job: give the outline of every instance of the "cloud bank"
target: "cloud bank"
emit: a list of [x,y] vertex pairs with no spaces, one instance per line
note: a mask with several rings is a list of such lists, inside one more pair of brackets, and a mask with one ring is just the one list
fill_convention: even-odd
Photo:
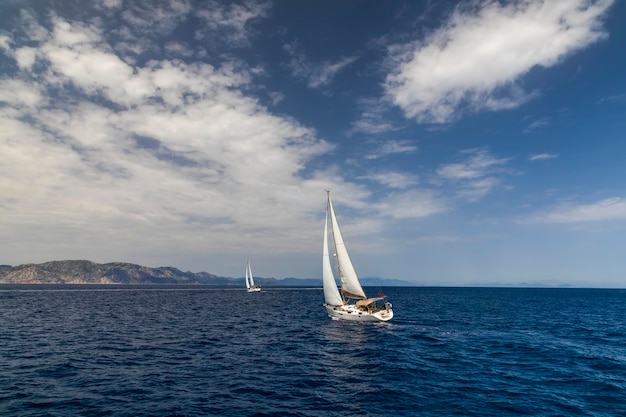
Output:
[[584,0],[546,1],[519,0],[506,5],[496,1],[485,1],[461,3],[443,26],[422,40],[404,45],[396,45],[390,48],[392,69],[385,82],[386,93],[390,101],[402,109],[405,115],[422,123],[447,123],[458,119],[462,113],[484,110],[500,110],[518,107],[534,97],[535,91],[526,91],[519,79],[535,67],[551,67],[570,54],[608,36],[601,26],[601,20],[612,3],[611,0],[590,1]]
[[[307,163],[333,147],[316,136],[316,132],[288,118],[273,115],[245,92],[253,75],[226,59],[220,66],[180,59],[150,59],[140,65],[138,57],[126,58],[119,45],[105,35],[105,25],[74,21],[55,16],[42,25],[32,16],[24,15],[31,28],[27,47],[4,35],[2,42],[3,52],[15,62],[15,74],[0,80],[0,125],[0,141],[4,156],[0,162],[1,207],[5,215],[1,228],[4,238],[30,242],[34,247],[71,246],[101,248],[104,257],[114,241],[121,245],[132,243],[136,250],[157,252],[169,246],[187,247],[190,251],[218,251],[225,246],[246,248],[246,236],[274,235],[274,245],[285,250],[299,250],[309,236],[293,228],[293,224],[313,222],[320,215],[315,209],[331,179],[311,171],[302,176]],[[240,32],[249,16],[215,11],[216,2],[210,10],[216,18],[214,28],[230,25]],[[160,10],[160,22],[180,21],[185,10]],[[125,9],[125,19],[139,27],[140,15],[131,17]],[[123,26],[117,31],[130,36]],[[341,186],[341,178],[332,179]]]
[[563,204],[546,211],[538,213],[520,220],[520,223],[572,223],[595,222],[626,219],[626,200],[619,197],[605,199],[594,203],[584,204]]

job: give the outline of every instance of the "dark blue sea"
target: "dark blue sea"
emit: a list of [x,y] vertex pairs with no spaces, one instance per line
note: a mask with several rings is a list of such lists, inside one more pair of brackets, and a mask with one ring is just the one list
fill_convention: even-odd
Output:
[[37,286],[0,286],[0,416],[468,416],[626,416],[626,290],[465,288],[386,288],[396,314],[392,322],[377,324],[332,321],[324,314],[322,289],[269,288],[250,294],[241,289],[209,287]]

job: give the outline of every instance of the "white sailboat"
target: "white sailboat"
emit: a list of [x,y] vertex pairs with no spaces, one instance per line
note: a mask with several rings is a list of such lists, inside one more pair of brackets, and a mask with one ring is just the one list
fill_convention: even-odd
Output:
[[257,292],[261,291],[261,287],[256,285],[255,285],[253,276],[251,270],[251,268],[249,260],[248,260],[246,268],[245,276],[245,280],[247,291],[248,292]]
[[[388,302],[384,296],[373,298],[369,298],[365,295],[344,243],[331,201],[329,191],[327,191],[327,209],[324,232],[322,272],[325,306],[330,317],[335,320],[372,321],[389,321],[393,316],[392,304]],[[341,286],[341,294],[338,289],[329,256],[328,229],[329,217],[331,224],[335,253]]]

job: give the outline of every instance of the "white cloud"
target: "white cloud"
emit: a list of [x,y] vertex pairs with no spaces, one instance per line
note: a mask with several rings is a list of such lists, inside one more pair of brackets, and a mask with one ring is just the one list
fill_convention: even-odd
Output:
[[580,204],[578,205],[569,203],[558,206],[544,212],[539,212],[520,220],[521,223],[572,223],[589,222],[606,221],[620,219],[626,219],[626,200],[619,197],[605,199],[591,204]]
[[469,201],[477,201],[485,196],[501,183],[501,179],[494,177],[484,177],[467,181],[458,189],[457,194],[460,197]]
[[221,40],[229,43],[234,46],[240,46],[247,45],[249,41],[250,26],[251,22],[264,17],[269,12],[270,6],[270,2],[258,2],[250,1],[240,4],[216,1],[206,1],[201,10],[196,11],[194,14],[205,21],[206,25],[203,29],[196,32],[196,39],[202,39],[211,40],[217,34]]
[[353,63],[358,58],[354,57],[342,57],[334,62],[324,62],[318,66],[311,72],[308,85],[312,88],[318,88],[330,84],[337,74],[346,67]]
[[276,105],[283,101],[285,99],[285,95],[283,93],[279,92],[269,92],[268,94],[270,101],[270,102],[272,105]]
[[113,9],[117,9],[121,8],[122,4],[122,0],[101,0],[101,5],[106,8]]
[[434,192],[427,190],[419,190],[414,189],[390,194],[381,202],[373,205],[381,213],[397,219],[420,218],[447,211],[448,207]]
[[492,168],[505,165],[511,158],[497,158],[493,156],[486,150],[474,149],[470,149],[462,152],[463,155],[470,155],[464,162],[447,164],[440,166],[437,170],[437,174],[442,178],[450,180],[456,180],[473,179],[483,177],[489,173]]
[[410,141],[398,140],[385,140],[378,145],[373,151],[365,156],[366,159],[377,159],[396,154],[413,153],[417,151],[417,146]]
[[364,114],[360,119],[352,123],[352,127],[349,133],[351,134],[358,133],[364,133],[374,135],[391,131],[396,130],[396,127],[391,123],[378,118],[373,117],[369,114]]
[[529,133],[533,130],[547,127],[551,125],[551,122],[549,118],[545,117],[543,118],[537,119],[532,121],[528,127],[524,130],[525,133]]
[[358,105],[361,110],[361,113],[358,120],[354,121],[348,134],[355,134],[362,133],[370,135],[375,135],[400,129],[391,122],[389,105],[380,99],[365,98],[365,99],[358,100]]
[[24,47],[16,50],[14,56],[20,69],[25,70],[30,70],[35,62],[36,56],[36,48]]
[[38,85],[34,85],[25,81],[16,79],[5,79],[0,81],[0,102],[3,102],[15,108],[21,108],[25,107],[32,108],[47,102],[47,98],[42,93]]
[[611,103],[618,104],[625,103],[626,101],[626,94],[615,94],[617,95],[613,95],[605,97],[604,97],[598,100],[598,103]]
[[462,152],[463,155],[470,155],[464,161],[442,165],[436,169],[436,181],[444,180],[456,187],[458,196],[469,201],[477,201],[486,195],[498,185],[502,182],[500,176],[508,172],[505,166],[511,158],[497,158],[493,156],[485,150],[477,149],[470,149]]
[[405,189],[413,186],[418,183],[418,177],[415,175],[406,173],[398,172],[394,172],[388,171],[386,172],[378,172],[367,175],[368,176],[358,177],[360,178],[372,180],[391,188],[400,189]]
[[178,1],[162,0],[138,0],[140,1],[131,2],[122,10],[120,16],[123,22],[126,26],[122,28],[127,30],[127,36],[133,36],[129,39],[144,38],[161,38],[171,34],[178,25],[186,20],[192,9],[191,3],[183,0]]
[[323,87],[331,84],[336,75],[345,68],[357,60],[356,56],[345,57],[341,57],[334,61],[325,61],[321,63],[310,63],[302,51],[302,46],[295,40],[294,42],[284,45],[283,49],[290,55],[290,60],[289,67],[295,77],[305,79],[309,88],[315,89]]
[[391,48],[391,57],[395,66],[387,78],[385,86],[390,100],[404,111],[406,116],[419,122],[442,123],[453,121],[466,109],[473,111],[514,108],[528,101],[536,93],[524,91],[516,82],[534,66],[551,67],[568,55],[604,38],[606,34],[601,26],[601,19],[613,1],[566,0],[562,1],[515,1],[505,5],[500,2],[486,1],[463,3],[457,8],[443,27],[437,30],[424,40]]
[[193,56],[194,52],[189,46],[183,43],[175,41],[170,41],[164,45],[164,50],[173,56],[184,57],[188,58]]
[[[41,41],[45,40],[48,35],[48,31],[46,28],[39,24],[36,18],[29,9],[28,7],[25,7],[20,10],[20,15],[18,19],[17,24],[21,30],[27,35],[28,39],[35,41]],[[16,32],[11,33],[16,37],[15,41],[18,42],[20,37]]]
[[11,39],[9,36],[2,34],[0,34],[0,49],[6,50],[4,51],[10,50]]
[[541,154],[536,154],[530,155],[528,159],[531,161],[544,160],[553,159],[558,157],[560,155],[554,154],[543,153]]
[[[288,118],[272,115],[254,99],[243,94],[251,76],[227,63],[218,68],[207,64],[152,60],[142,66],[131,66],[118,56],[97,27],[53,18],[53,29],[34,48],[44,70],[37,72],[24,64],[24,71],[0,81],[0,98],[5,105],[0,112],[0,145],[4,156],[0,161],[0,194],[11,197],[2,200],[3,220],[0,225],[0,233],[6,241],[19,241],[30,249],[19,252],[30,262],[34,253],[56,259],[98,253],[106,260],[118,260],[121,251],[136,260],[147,257],[220,252],[225,248],[233,252],[294,251],[309,250],[310,242],[317,242],[319,216],[323,214],[324,188],[348,190],[359,205],[366,194],[358,193],[338,175],[309,172],[303,177],[308,162],[331,149],[329,144],[317,138],[315,132]],[[18,246],[14,246],[15,253],[3,253],[19,263]]]

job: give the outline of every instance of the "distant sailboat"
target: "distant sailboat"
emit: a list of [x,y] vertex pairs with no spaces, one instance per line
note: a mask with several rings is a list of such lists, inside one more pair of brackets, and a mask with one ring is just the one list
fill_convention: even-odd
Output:
[[[330,317],[335,320],[376,321],[389,321],[393,316],[392,304],[387,302],[385,297],[367,298],[363,290],[344,243],[331,201],[329,191],[327,191],[327,209],[324,232],[322,273],[323,271],[323,285],[325,301],[324,305]],[[341,294],[338,289],[330,260],[328,238],[328,228],[329,216],[331,225],[336,259],[341,285]]]
[[247,292],[257,292],[261,291],[261,287],[256,285],[255,285],[253,276],[252,274],[249,260],[248,260],[246,268],[245,279],[246,284]]

